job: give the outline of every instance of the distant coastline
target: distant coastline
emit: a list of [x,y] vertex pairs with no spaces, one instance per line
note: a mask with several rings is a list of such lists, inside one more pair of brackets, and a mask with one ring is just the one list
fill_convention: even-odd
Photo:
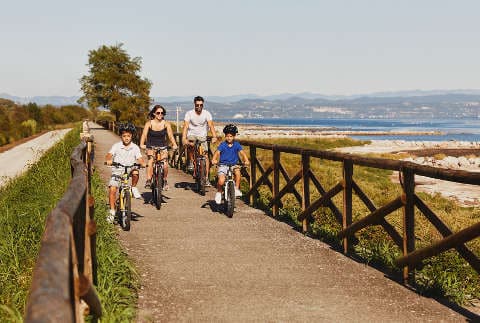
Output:
[[435,120],[411,120],[367,119],[292,119],[266,118],[264,119],[223,119],[215,120],[216,124],[236,123],[242,130],[241,135],[273,137],[280,136],[313,136],[348,137],[361,140],[394,140],[417,141],[455,141],[480,142],[480,120],[465,120],[461,119],[447,120],[443,119]]

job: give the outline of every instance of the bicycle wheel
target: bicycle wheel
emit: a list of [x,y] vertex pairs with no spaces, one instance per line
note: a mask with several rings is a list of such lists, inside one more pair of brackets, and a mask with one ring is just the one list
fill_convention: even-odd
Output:
[[158,210],[161,208],[162,199],[163,179],[163,168],[161,167],[157,167],[158,171],[156,175],[155,184],[154,188],[152,189],[155,191],[154,196],[154,201],[155,205]]
[[199,192],[202,196],[205,195],[206,174],[206,162],[205,158],[201,158],[200,160],[199,158],[199,170],[198,168],[199,173],[197,177],[198,178]]
[[122,223],[123,230],[128,231],[130,231],[131,215],[131,195],[129,190],[125,190],[125,192],[124,199],[125,197],[124,203],[125,207],[123,216]]
[[225,211],[227,216],[231,218],[233,216],[235,204],[235,186],[233,181],[229,181],[226,185],[227,185],[226,200],[226,209]]

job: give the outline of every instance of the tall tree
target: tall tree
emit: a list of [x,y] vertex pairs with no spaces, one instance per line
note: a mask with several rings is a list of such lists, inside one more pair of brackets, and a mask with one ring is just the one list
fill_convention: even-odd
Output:
[[149,95],[151,86],[151,82],[146,78],[142,78],[139,74],[141,70],[141,58],[137,57],[131,58],[126,51],[122,48],[123,44],[118,44],[114,46],[102,46],[95,50],[89,51],[89,60],[87,66],[89,66],[89,74],[84,76],[80,80],[81,88],[84,95],[79,99],[79,103],[86,103],[95,115],[99,107],[103,107],[110,110],[115,116],[117,121],[141,121],[143,122],[150,103],[150,99]]

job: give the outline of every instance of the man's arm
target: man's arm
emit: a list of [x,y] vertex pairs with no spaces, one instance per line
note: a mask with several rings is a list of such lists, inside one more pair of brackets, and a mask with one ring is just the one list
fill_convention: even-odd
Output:
[[208,120],[210,121],[207,121],[209,127],[211,132],[212,132],[212,141],[210,142],[215,143],[217,140],[217,136],[215,128],[212,120]]
[[213,165],[216,165],[218,162],[218,160],[220,156],[220,151],[218,150],[217,149],[212,157],[212,161],[211,161]]
[[184,121],[184,123],[182,131],[182,144],[185,145],[187,144],[187,138],[188,122],[186,121]]

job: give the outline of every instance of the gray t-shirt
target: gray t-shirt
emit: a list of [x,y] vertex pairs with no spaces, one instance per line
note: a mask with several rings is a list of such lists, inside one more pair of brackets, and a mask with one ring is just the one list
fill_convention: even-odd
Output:
[[191,136],[206,137],[208,130],[208,121],[212,121],[212,115],[207,110],[203,110],[199,116],[194,110],[189,110],[185,115],[185,120],[188,124],[187,136]]

